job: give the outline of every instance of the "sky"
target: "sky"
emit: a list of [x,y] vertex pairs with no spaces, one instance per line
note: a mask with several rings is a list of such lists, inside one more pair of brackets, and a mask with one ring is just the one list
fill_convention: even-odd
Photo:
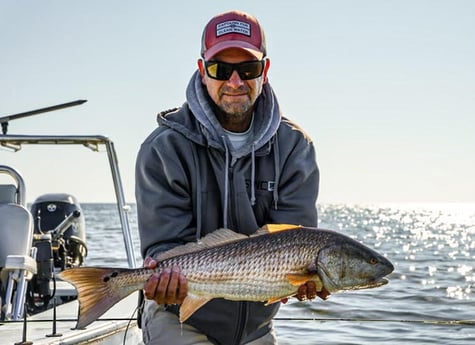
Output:
[[[12,121],[9,126],[9,134],[102,134],[112,139],[118,152],[120,169],[127,201],[134,203],[134,168],[136,155],[142,141],[156,126],[156,113],[180,105],[185,101],[185,90],[199,57],[202,29],[209,19],[219,13],[233,9],[243,10],[256,16],[265,30],[271,64],[269,80],[277,95],[283,114],[301,125],[314,141],[321,175],[318,203],[475,203],[475,0],[362,0],[224,1],[220,0],[192,1],[146,1],[95,0],[70,1],[1,0],[0,8],[0,117],[84,98],[88,102],[79,106]],[[82,202],[111,202],[114,195],[104,152],[95,153],[85,148],[69,150],[29,146],[16,153],[0,148],[0,164],[11,165],[21,172],[26,182],[28,201],[46,192],[65,192],[73,194]]]

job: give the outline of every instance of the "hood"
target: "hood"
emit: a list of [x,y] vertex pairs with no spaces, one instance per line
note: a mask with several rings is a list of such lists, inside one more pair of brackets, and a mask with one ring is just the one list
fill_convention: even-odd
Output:
[[254,135],[250,136],[247,143],[237,150],[233,150],[223,129],[214,113],[214,109],[215,105],[208,95],[205,87],[202,83],[199,71],[195,71],[188,85],[186,92],[187,105],[193,115],[199,123],[200,128],[196,128],[196,124],[192,123],[191,119],[176,119],[172,117],[159,116],[158,120],[160,124],[171,127],[185,135],[191,140],[201,145],[209,145],[216,148],[224,150],[230,149],[233,158],[239,158],[259,149],[268,144],[278,129],[281,119],[281,114],[278,102],[273,90],[269,83],[264,84],[262,94],[257,98],[254,114],[253,131]]
[[[227,227],[228,198],[229,188],[228,169],[241,157],[251,154],[251,204],[255,205],[255,155],[262,148],[268,153],[271,149],[272,139],[278,130],[282,117],[277,99],[269,83],[264,84],[261,94],[256,101],[254,110],[253,133],[242,147],[234,149],[214,113],[215,104],[210,98],[205,87],[202,83],[200,74],[197,70],[191,78],[186,91],[186,102],[182,109],[175,109],[158,114],[158,124],[167,126],[177,131],[199,145],[212,147],[221,150],[225,153],[225,193],[223,211],[224,227]],[[275,185],[278,186],[279,176],[279,149],[276,141],[272,147],[275,152],[274,157]],[[274,206],[277,209],[278,191],[276,187],[273,192]],[[183,114],[182,110],[185,110],[185,116],[173,116],[176,111]],[[197,239],[199,239],[201,230],[197,228]]]

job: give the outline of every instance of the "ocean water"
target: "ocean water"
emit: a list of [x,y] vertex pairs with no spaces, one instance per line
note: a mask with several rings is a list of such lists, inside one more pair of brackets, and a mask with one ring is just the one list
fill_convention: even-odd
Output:
[[[388,257],[396,267],[389,277],[389,284],[378,288],[334,294],[326,301],[318,300],[302,302],[291,301],[282,307],[275,320],[276,330],[280,344],[452,344],[475,345],[475,204],[337,205],[319,205],[320,227],[340,231],[362,242]],[[89,253],[86,263],[91,265],[128,266],[115,205],[107,204],[82,204],[86,220]],[[138,263],[140,261],[135,208],[133,204],[129,216]]]

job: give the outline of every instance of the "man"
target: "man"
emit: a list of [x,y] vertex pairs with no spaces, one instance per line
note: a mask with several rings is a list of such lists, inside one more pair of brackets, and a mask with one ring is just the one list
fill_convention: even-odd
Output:
[[[230,11],[212,18],[205,28],[202,37],[201,59],[186,91],[186,102],[182,107],[160,113],[158,117],[159,125],[143,143],[137,158],[136,171],[136,194],[141,247],[145,267],[155,267],[156,263],[153,259],[159,253],[191,241],[197,241],[203,236],[222,227],[246,234],[252,234],[261,226],[271,223],[290,223],[317,227],[316,199],[318,194],[319,176],[313,144],[298,126],[282,116],[276,97],[268,81],[270,61],[266,56],[266,44],[263,30],[254,16],[238,11]],[[214,299],[199,309],[182,325],[178,321],[178,307],[187,294],[187,282],[179,267],[171,267],[151,277],[143,289],[146,299],[142,324],[145,344],[277,344],[271,323],[281,303],[266,306],[262,303]],[[299,287],[298,298],[326,297],[326,292],[317,292],[314,285],[310,282]]]

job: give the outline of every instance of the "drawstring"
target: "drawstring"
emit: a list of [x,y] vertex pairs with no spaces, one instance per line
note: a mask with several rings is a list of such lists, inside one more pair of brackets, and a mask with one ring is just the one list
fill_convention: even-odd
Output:
[[224,228],[227,228],[227,218],[228,202],[229,194],[228,196],[229,190],[229,158],[230,152],[229,154],[229,149],[224,136],[222,136],[223,142],[224,142],[225,152],[226,153],[225,158],[225,172],[224,177],[225,179],[224,184],[225,182],[225,187],[223,213],[223,224]]
[[273,195],[274,209],[277,210],[278,201],[279,197],[278,192],[278,188],[280,176],[280,168],[279,170],[280,162],[280,154],[279,149],[278,142],[277,138],[275,138],[274,143],[274,160],[275,178],[273,191]]
[[[227,228],[227,222],[229,191],[229,168],[230,154],[229,149],[224,136],[222,136],[225,149],[225,166],[224,183],[225,189],[224,193],[223,210],[223,224],[224,228]],[[275,179],[273,189],[273,197],[274,209],[277,210],[278,206],[278,201],[279,197],[278,192],[278,187],[280,176],[279,165],[280,167],[280,160],[278,142],[277,140],[274,140],[274,146],[273,144],[274,154],[274,163]],[[251,194],[250,201],[252,206],[256,205],[255,184],[255,164],[256,166],[255,157],[255,147],[256,143],[253,143],[251,153]],[[199,231],[197,228],[197,234],[199,234],[201,229]],[[198,178],[199,180],[199,173]]]
[[202,214],[201,210],[202,206],[201,185],[201,176],[198,161],[199,163],[199,159],[196,155],[196,151],[192,149],[195,166],[196,176],[196,192],[197,214],[196,237],[196,242],[200,242],[201,237],[202,223]]
[[251,205],[254,206],[256,202],[255,191],[255,143],[252,144],[252,149],[251,168]]

